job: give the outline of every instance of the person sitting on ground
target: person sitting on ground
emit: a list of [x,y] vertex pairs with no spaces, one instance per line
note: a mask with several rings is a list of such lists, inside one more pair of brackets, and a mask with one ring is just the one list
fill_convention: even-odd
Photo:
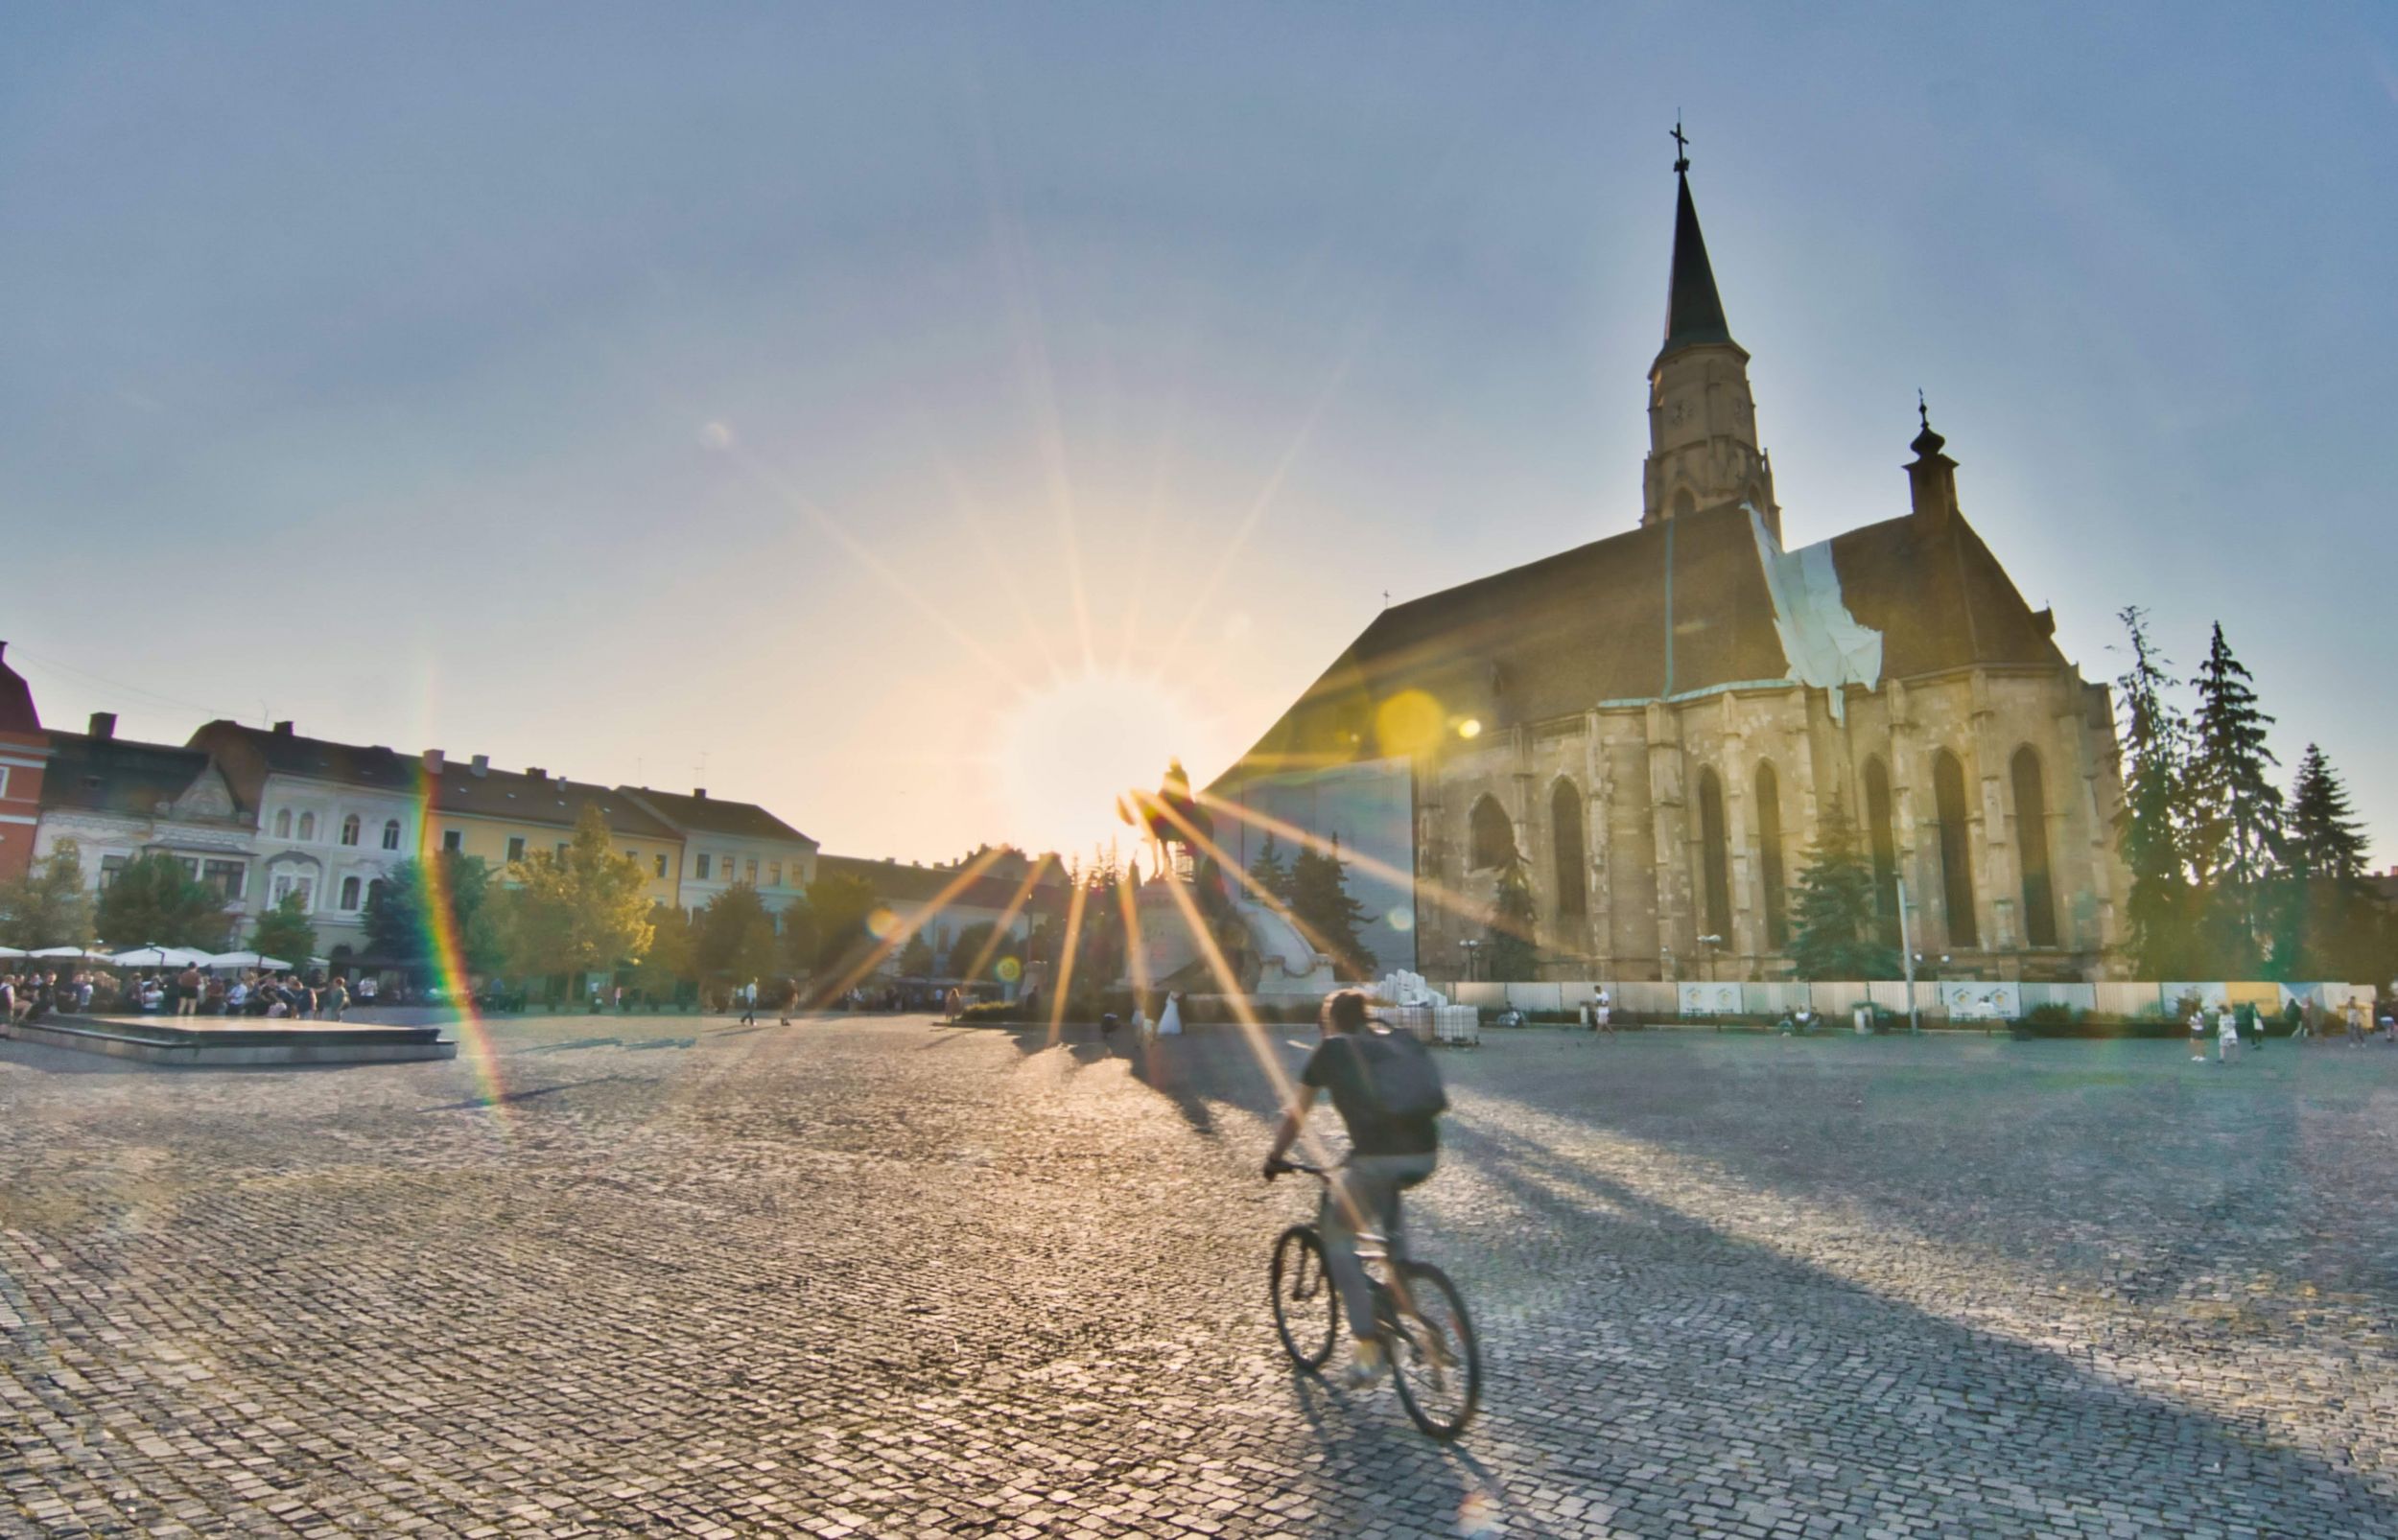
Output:
[[[1388,1369],[1388,1356],[1375,1314],[1373,1289],[1357,1254],[1359,1232],[1368,1228],[1380,1232],[1394,1263],[1405,1259],[1399,1195],[1430,1178],[1438,1168],[1440,1143],[1437,1121],[1448,1105],[1437,1066],[1421,1041],[1369,1018],[1367,996],[1347,989],[1328,996],[1319,1015],[1321,1040],[1305,1066],[1263,1167],[1268,1181],[1290,1167],[1284,1162],[1319,1092],[1328,1090],[1352,1144],[1350,1157],[1328,1176],[1318,1220],[1330,1270],[1354,1335],[1355,1357],[1347,1378],[1352,1388],[1372,1383]],[[1393,1268],[1390,1281],[1402,1308],[1412,1310],[1399,1271]]]

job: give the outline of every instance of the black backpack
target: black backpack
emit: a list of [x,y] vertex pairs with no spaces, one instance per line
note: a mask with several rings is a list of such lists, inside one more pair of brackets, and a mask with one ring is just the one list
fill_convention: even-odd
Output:
[[1445,1112],[1449,1105],[1438,1066],[1428,1049],[1414,1035],[1378,1025],[1351,1036],[1360,1062],[1364,1085],[1378,1110],[1389,1119],[1429,1118]]

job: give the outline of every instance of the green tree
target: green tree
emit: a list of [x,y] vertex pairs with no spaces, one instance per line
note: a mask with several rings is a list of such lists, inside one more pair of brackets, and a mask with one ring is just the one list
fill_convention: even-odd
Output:
[[697,971],[706,980],[723,979],[736,987],[772,975],[778,953],[773,919],[752,886],[745,882],[737,882],[715,895],[699,913],[693,932]]
[[867,922],[880,902],[870,882],[858,875],[821,872],[807,889],[807,903],[817,932],[815,977],[826,983],[836,982],[861,964],[874,944]]
[[694,957],[694,929],[681,909],[663,902],[653,902],[648,914],[652,941],[635,966],[632,980],[633,987],[653,1000],[671,1000],[677,995],[680,985],[696,982],[697,972]]
[[998,931],[992,922],[972,922],[961,927],[951,943],[942,966],[947,975],[962,979],[989,976],[991,968],[1004,949],[993,944]]
[[490,871],[482,858],[443,850],[428,860],[403,860],[368,889],[363,920],[370,954],[405,968],[425,968],[443,967],[438,951],[442,935],[455,936],[466,969],[484,976],[501,970],[508,961],[498,904],[493,901]]
[[1360,940],[1359,929],[1369,913],[1353,899],[1347,888],[1347,869],[1336,840],[1329,850],[1303,849],[1292,862],[1288,903],[1291,919],[1307,940],[1330,957],[1340,977],[1354,980],[1372,977],[1375,961]]
[[2187,785],[2188,726],[2168,694],[2176,684],[2147,633],[2147,614],[2135,606],[2118,612],[2128,635],[2133,663],[2116,682],[2122,707],[2121,740],[2124,762],[2124,805],[2117,828],[2118,849],[2130,878],[2126,907],[2127,944],[2136,972],[2142,977],[2159,979],[2190,976],[2194,897],[2184,854],[2189,810]]
[[819,951],[820,938],[815,913],[802,897],[794,899],[779,915],[778,944],[781,970],[794,979],[810,977],[815,971]]
[[1828,802],[1793,896],[1789,950],[1798,978],[1812,980],[1865,980],[1895,978],[1902,974],[1898,951],[1881,939],[1875,901],[1875,881],[1871,863],[1837,792]]
[[903,976],[919,978],[931,976],[935,968],[936,961],[932,945],[920,930],[910,937],[900,952],[897,962],[898,970]]
[[2343,785],[2317,745],[2310,742],[2294,779],[2283,823],[2288,868],[2292,875],[2304,878],[2324,877],[2347,882],[2364,875],[2367,843],[2353,811]]
[[54,946],[89,945],[93,932],[92,908],[86,889],[79,844],[71,839],[59,839],[49,855],[22,879],[0,884],[0,944],[27,950]]
[[564,855],[544,852],[509,865],[506,875],[515,884],[513,938],[520,968],[529,973],[613,972],[621,965],[639,962],[651,942],[647,876],[638,861],[617,852],[605,819],[596,806],[586,806]]
[[1511,852],[1499,868],[1493,907],[1484,937],[1483,965],[1486,978],[1495,981],[1533,981],[1538,974],[1537,902],[1527,863],[1519,853]]
[[231,922],[219,891],[197,880],[176,858],[153,853],[130,860],[101,894],[96,912],[96,925],[112,945],[124,950],[149,945],[192,947],[212,951],[223,950]]
[[1248,866],[1249,875],[1258,887],[1285,905],[1291,902],[1294,891],[1291,868],[1285,859],[1273,833],[1269,831],[1262,845]]
[[2219,621],[2213,629],[2209,651],[2196,680],[2198,707],[2192,723],[2193,753],[2187,769],[2195,808],[2188,854],[2203,898],[2203,941],[2210,976],[2249,977],[2260,969],[2263,884],[2275,874],[2283,798],[2268,778],[2268,768],[2276,762],[2265,742],[2272,719],[2259,709],[2248,670],[2232,655]]
[[306,916],[301,894],[294,891],[259,916],[248,948],[288,963],[295,969],[304,970],[315,952],[317,934]]

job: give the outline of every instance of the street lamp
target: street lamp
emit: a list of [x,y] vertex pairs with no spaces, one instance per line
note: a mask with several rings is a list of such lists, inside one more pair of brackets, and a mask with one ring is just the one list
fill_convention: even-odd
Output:
[[1466,953],[1468,982],[1476,982],[1478,955],[1485,943],[1478,939],[1466,939],[1459,944]]
[[1724,938],[1720,935],[1704,935],[1698,938],[1699,943],[1707,948],[1706,957],[1707,982],[1714,983],[1714,959],[1717,950],[1724,944]]

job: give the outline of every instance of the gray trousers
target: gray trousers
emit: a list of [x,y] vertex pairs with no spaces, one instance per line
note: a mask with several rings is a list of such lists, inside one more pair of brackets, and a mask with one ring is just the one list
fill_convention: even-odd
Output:
[[1375,1339],[1379,1333],[1373,1307],[1372,1285],[1357,1255],[1357,1219],[1385,1237],[1387,1254],[1396,1261],[1405,1256],[1399,1201],[1400,1191],[1428,1178],[1438,1166],[1438,1154],[1354,1156],[1332,1174],[1320,1205],[1319,1227],[1326,1246],[1327,1260],[1357,1342]]

